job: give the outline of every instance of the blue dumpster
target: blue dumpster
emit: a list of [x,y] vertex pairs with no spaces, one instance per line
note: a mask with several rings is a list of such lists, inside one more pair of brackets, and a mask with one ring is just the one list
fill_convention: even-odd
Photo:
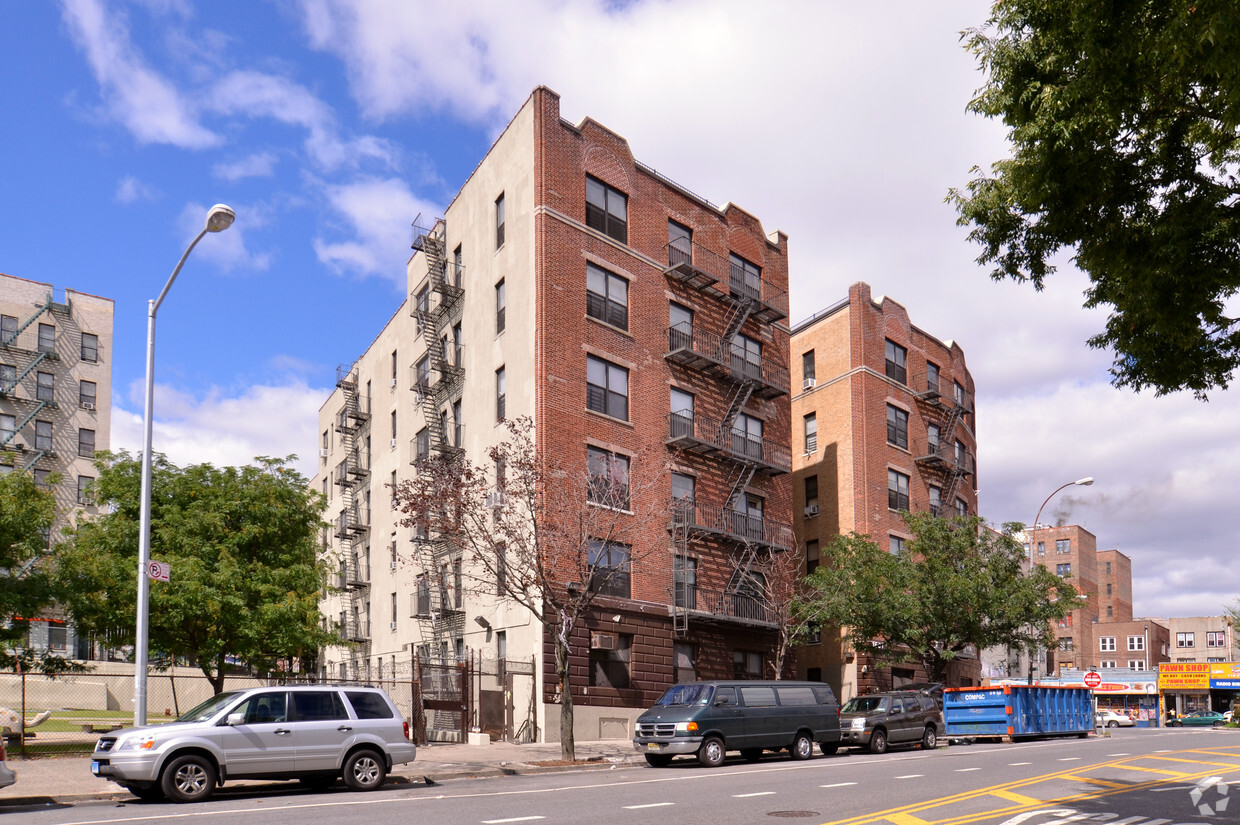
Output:
[[1007,685],[998,687],[945,689],[943,697],[947,737],[998,737],[1025,738],[1074,735],[1084,737],[1094,730],[1092,691],[1086,688],[1060,687],[1032,685]]

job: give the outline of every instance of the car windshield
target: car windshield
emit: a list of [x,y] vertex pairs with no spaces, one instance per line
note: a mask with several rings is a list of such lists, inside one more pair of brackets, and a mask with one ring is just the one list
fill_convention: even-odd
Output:
[[841,710],[842,713],[869,713],[879,711],[886,711],[888,706],[888,701],[887,697],[878,697],[871,696],[867,697],[857,697],[849,701]]
[[193,708],[180,716],[176,721],[181,722],[204,722],[215,716],[226,706],[234,701],[240,693],[234,691],[219,694]]
[[700,684],[685,684],[674,686],[666,691],[660,699],[656,702],[656,706],[674,706],[705,705],[709,704],[713,690],[712,686]]

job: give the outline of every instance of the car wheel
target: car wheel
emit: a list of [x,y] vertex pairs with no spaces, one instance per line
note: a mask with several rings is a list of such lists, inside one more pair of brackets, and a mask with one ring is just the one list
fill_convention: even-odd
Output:
[[886,731],[882,728],[878,728],[873,731],[868,748],[873,753],[881,754],[886,752],[888,743]]
[[376,789],[382,785],[386,776],[386,767],[382,756],[373,750],[363,749],[351,754],[345,761],[343,776],[346,785],[351,789],[357,791],[367,791]]
[[1118,721],[1112,720],[1107,722],[1106,727],[1111,728],[1118,727]]
[[164,794],[174,802],[183,803],[203,801],[209,797],[213,790],[216,780],[216,771],[209,760],[196,754],[191,754],[175,758],[165,767],[160,780],[160,785]]
[[764,750],[760,748],[746,748],[740,750],[741,757],[747,762],[756,762],[760,760]]
[[810,735],[804,732],[799,732],[796,736],[790,749],[791,758],[797,761],[801,761],[809,759],[813,756],[813,748],[814,744]]
[[824,755],[831,755],[837,753],[839,747],[839,743],[819,743],[820,749]]
[[161,789],[157,784],[148,786],[121,785],[129,792],[140,799],[147,801],[158,801],[165,798]]
[[723,764],[726,752],[723,741],[719,737],[712,736],[705,739],[699,749],[697,757],[700,764],[707,767],[717,767]]
[[647,762],[650,766],[658,768],[667,767],[672,762],[672,756],[667,754],[646,753],[644,756]]
[[921,742],[921,747],[926,750],[932,750],[936,748],[937,744],[937,734],[933,726],[928,725],[925,729]]

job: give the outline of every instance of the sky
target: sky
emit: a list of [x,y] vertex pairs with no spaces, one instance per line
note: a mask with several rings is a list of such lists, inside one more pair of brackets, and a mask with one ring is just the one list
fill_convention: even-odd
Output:
[[1240,598],[1231,513],[1240,481],[1240,402],[1235,391],[1213,392],[1206,404],[1183,392],[1162,397],[1113,388],[1108,381],[1112,355],[1084,343],[1104,326],[1105,309],[1082,309],[1087,281],[1066,255],[1044,290],[990,279],[944,196],[1006,153],[1003,128],[965,111],[983,79],[959,35],[987,20],[985,0],[856,2],[840,0],[546,0],[454,2],[411,0],[282,0],[212,3],[172,0],[0,2],[0,210],[0,272],[115,299],[112,446],[137,451],[140,447],[147,311],[213,203],[226,202],[238,212],[233,227],[198,244],[158,314],[154,445],[176,463],[242,464],[259,455],[296,455],[307,478],[314,473],[318,409],[334,386],[336,367],[358,358],[403,299],[412,220],[437,217],[536,85],[554,88],[568,121],[591,117],[627,138],[636,158],[717,204],[735,203],[789,236],[792,322],[838,301],[857,280],[904,305],[918,328],[961,345],[976,384],[980,514],[992,523],[1032,522],[1044,499],[1065,482],[1092,475],[1095,485],[1062,490],[1044,508],[1041,522],[1079,524],[1133,559],[1134,611],[1148,617],[1217,615]]

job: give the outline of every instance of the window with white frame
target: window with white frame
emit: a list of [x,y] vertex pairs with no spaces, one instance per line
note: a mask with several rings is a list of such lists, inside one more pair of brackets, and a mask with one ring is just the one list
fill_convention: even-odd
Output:
[[1071,551],[1071,539],[1057,539],[1055,543],[1056,547],[1056,554],[1069,554]]
[[1116,660],[1102,660],[1098,663],[1100,668],[1114,668],[1118,666]]
[[889,469],[888,474],[889,483],[888,494],[888,505],[891,510],[907,511],[909,507],[909,485],[910,477],[893,469]]
[[804,416],[803,422],[804,426],[804,450],[807,455],[816,452],[817,448],[817,426],[816,413],[811,413]]
[[1116,637],[1109,637],[1105,636],[1099,638],[1099,650],[1102,652],[1114,652],[1117,650],[1116,643]]
[[1195,647],[1195,634],[1192,632],[1176,632],[1176,648],[1188,648]]
[[1145,643],[1143,635],[1131,635],[1127,637],[1127,650],[1131,652],[1134,651],[1145,651]]
[[1207,631],[1207,647],[1215,648],[1216,647],[1224,647],[1226,644],[1226,635],[1225,631]]
[[1134,670],[1145,670],[1145,660],[1141,659],[1130,659],[1127,663],[1127,668]]

